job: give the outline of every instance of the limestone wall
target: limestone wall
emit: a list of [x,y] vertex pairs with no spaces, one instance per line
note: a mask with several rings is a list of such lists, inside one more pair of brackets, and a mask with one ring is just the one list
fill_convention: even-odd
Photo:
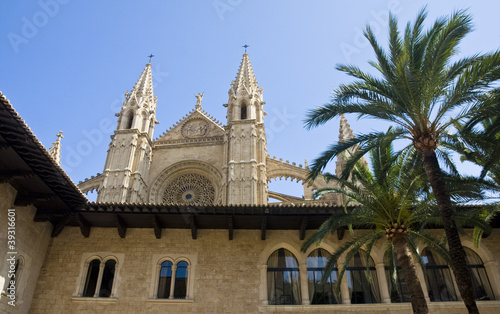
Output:
[[[267,230],[267,241],[260,240],[260,230],[234,230],[234,240],[228,240],[228,230],[198,230],[198,240],[193,240],[189,229],[163,229],[162,239],[156,239],[152,229],[128,229],[125,239],[120,238],[115,228],[92,228],[90,238],[84,238],[77,227],[66,227],[58,237],[54,238],[41,273],[30,313],[224,313],[293,312],[326,313],[335,309],[339,312],[411,313],[409,304],[337,305],[311,305],[277,306],[267,305],[265,265],[270,254],[275,250],[282,247],[292,251],[302,268],[309,252],[300,252],[299,232],[295,230],[281,231]],[[173,260],[187,259],[190,263],[188,300],[160,300],[154,298],[159,260],[167,257]],[[94,256],[104,259],[111,256],[118,261],[112,298],[80,298],[85,274],[85,262]],[[499,235],[495,233],[484,241],[478,253],[489,268],[490,280],[498,282],[498,262],[491,260],[500,258]],[[467,313],[462,302],[441,302],[429,304],[432,313]],[[499,313],[500,301],[482,301],[480,305],[482,313]],[[339,246],[334,236],[324,241],[322,247],[330,251]],[[376,264],[380,264],[384,249],[380,246],[374,250],[372,256]],[[498,285],[494,285],[495,293],[500,296]],[[465,239],[466,245],[472,244]]]
[[[0,290],[2,290],[0,297],[0,313],[28,313],[30,307],[36,284],[47,250],[49,244],[52,227],[51,223],[37,223],[32,220],[37,210],[33,206],[25,207],[16,207],[13,205],[17,192],[13,187],[5,183],[0,185]],[[8,278],[10,263],[9,258],[15,255],[20,261],[17,274],[17,279],[15,284],[16,298],[13,307],[7,303],[12,300],[7,294],[8,292],[7,287],[11,279]],[[8,231],[8,209],[15,209],[15,219],[15,251],[18,254],[7,254],[10,252],[7,241]]]

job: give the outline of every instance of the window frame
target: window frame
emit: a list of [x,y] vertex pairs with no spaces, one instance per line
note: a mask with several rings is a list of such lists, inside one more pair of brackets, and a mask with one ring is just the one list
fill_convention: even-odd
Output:
[[[183,255],[171,254],[167,255],[154,254],[152,260],[153,262],[151,270],[153,275],[150,287],[150,292],[148,302],[181,303],[190,303],[194,302],[193,296],[194,294],[194,279],[197,259],[197,255]],[[161,266],[166,261],[172,262],[172,270],[171,268],[172,275],[170,284],[171,285],[168,298],[160,298],[158,297]],[[177,270],[177,265],[181,262],[187,262],[186,296],[183,298],[175,298],[172,293],[175,292],[175,281]]]
[[[80,270],[79,280],[79,284],[73,298],[76,299],[101,300],[112,300],[117,299],[117,293],[120,280],[120,276],[119,275],[123,259],[124,259],[124,254],[103,253],[93,254],[86,253],[82,258],[82,262]],[[96,287],[93,296],[84,296],[90,263],[95,260],[99,260],[99,265],[98,278],[96,283]],[[102,279],[106,263],[111,260],[115,261],[114,271],[111,289],[109,296],[100,296],[102,285]]]

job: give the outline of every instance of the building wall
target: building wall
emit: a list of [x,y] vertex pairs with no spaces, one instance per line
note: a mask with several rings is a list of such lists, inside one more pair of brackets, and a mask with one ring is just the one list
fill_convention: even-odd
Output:
[[[47,250],[51,237],[52,225],[49,223],[39,223],[32,221],[37,210],[33,206],[23,207],[18,207],[14,206],[14,202],[17,192],[11,185],[4,183],[0,185],[0,290],[2,290],[0,297],[0,313],[28,313],[30,307],[36,284]],[[15,254],[7,254],[12,251],[9,249],[7,241],[8,235],[8,209],[15,209],[15,246],[16,258],[21,260],[15,285],[16,289],[15,307],[8,304],[11,300],[7,294],[7,286],[12,279],[8,278],[10,263],[9,258]]]
[[[115,228],[92,228],[90,238],[84,238],[77,227],[66,227],[49,248],[47,258],[39,279],[30,313],[224,313],[293,312],[326,313],[335,309],[341,312],[411,313],[410,304],[319,305],[267,306],[266,265],[269,255],[277,249],[283,247],[294,253],[298,260],[300,267],[304,267],[308,253],[300,252],[299,232],[291,230],[281,231],[268,230],[265,242],[260,239],[260,230],[234,230],[234,240],[228,240],[228,230],[198,230],[198,240],[193,240],[189,229],[163,229],[162,239],[156,239],[152,229],[128,229],[125,239],[120,238]],[[188,300],[164,300],[154,299],[158,275],[158,263],[165,258],[176,260],[189,260]],[[105,259],[111,256],[118,261],[112,296],[108,298],[79,298],[86,273],[85,262],[95,257]],[[495,233],[483,241],[479,254],[489,269],[490,280],[498,282],[499,269],[496,260],[500,259],[499,235]],[[467,313],[462,302],[428,303],[432,313],[445,313],[452,310],[456,313]],[[481,301],[479,305],[482,313],[499,313],[500,301]],[[330,251],[338,246],[335,236],[324,240],[322,247]],[[374,250],[372,256],[376,264],[380,263],[384,250],[381,246]],[[494,285],[495,293],[499,297],[498,285]],[[303,284],[302,288],[303,300],[305,288]]]

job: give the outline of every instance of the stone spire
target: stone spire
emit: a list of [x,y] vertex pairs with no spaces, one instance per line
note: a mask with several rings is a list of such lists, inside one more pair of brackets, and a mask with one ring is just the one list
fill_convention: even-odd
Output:
[[[347,141],[351,139],[356,138],[344,114],[340,114],[339,138],[339,143]],[[337,156],[336,166],[336,170],[335,172],[337,176],[340,176],[345,165],[346,161],[346,157],[349,158],[358,148],[357,144],[355,146],[345,151],[341,154]],[[364,156],[360,160],[363,164],[367,165],[367,162]]]
[[63,138],[63,132],[61,131],[57,134],[57,138],[56,140],[49,149],[49,153],[52,158],[60,165],[61,163],[61,138]]
[[145,96],[153,95],[153,87],[152,72],[152,68],[151,63],[148,63],[144,69],[140,77],[134,87],[130,95],[134,95],[138,97]]
[[232,83],[232,89],[236,94],[241,90],[246,88],[248,94],[250,94],[258,89],[258,83],[256,79],[247,53],[244,53],[237,75],[235,79]]
[[341,142],[346,141],[355,137],[351,128],[349,124],[346,119],[344,114],[341,114],[340,117],[339,138],[339,142]]

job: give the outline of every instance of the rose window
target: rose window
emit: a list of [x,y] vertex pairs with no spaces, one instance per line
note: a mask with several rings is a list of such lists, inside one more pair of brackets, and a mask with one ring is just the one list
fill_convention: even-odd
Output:
[[215,190],[211,182],[205,177],[199,174],[195,174],[191,173],[191,174],[182,175],[173,180],[166,188],[163,198],[163,202],[167,204],[213,204],[215,197]]

